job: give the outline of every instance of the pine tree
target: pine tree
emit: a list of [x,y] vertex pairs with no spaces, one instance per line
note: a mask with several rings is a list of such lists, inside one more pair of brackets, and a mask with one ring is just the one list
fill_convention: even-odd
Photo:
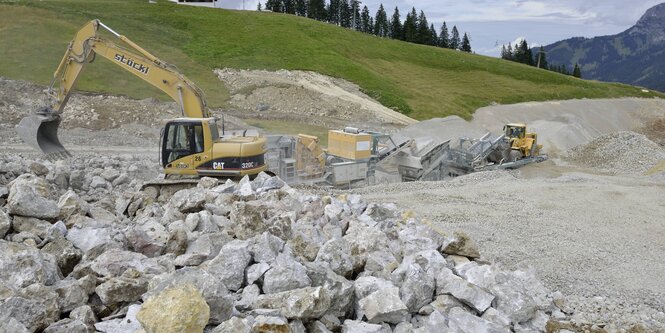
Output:
[[330,0],[329,4],[327,6],[328,18],[328,22],[334,24],[339,25],[340,21],[340,14],[341,9],[340,4],[341,0]]
[[303,16],[303,17],[307,16],[307,2],[304,0],[295,0],[295,10],[297,15],[299,16]]
[[416,42],[420,44],[428,44],[430,43],[429,39],[430,35],[429,30],[429,24],[425,15],[423,11],[421,10],[419,15],[417,19],[417,38]]
[[452,30],[452,34],[450,42],[449,48],[452,49],[456,50],[460,48],[461,44],[459,33],[456,26],[454,26]]
[[374,34],[380,37],[388,37],[389,31],[389,27],[388,22],[387,15],[384,8],[382,4],[381,4],[376,14],[374,22]]
[[283,12],[290,14],[295,14],[296,10],[295,9],[295,1],[293,0],[283,0],[283,4],[284,8]]
[[309,0],[307,7],[307,17],[317,20],[321,21],[325,21],[327,18],[326,6],[324,0]]
[[507,60],[514,61],[515,59],[514,52],[511,43],[509,43],[507,49]]
[[575,64],[572,75],[577,78],[581,78],[581,70],[578,63],[575,63]]
[[360,16],[361,16],[361,28],[360,30],[365,33],[370,33],[371,35],[374,31],[373,23],[369,10],[367,6],[364,6]]
[[265,4],[265,6],[266,10],[271,11],[276,11],[276,0],[267,0]]
[[340,6],[339,12],[340,14],[340,26],[347,28],[351,28],[352,24],[352,13],[350,5],[348,0],[340,0],[339,6]]
[[406,18],[404,22],[403,30],[404,34],[404,40],[408,42],[417,42],[418,37],[418,33],[417,14],[414,6],[411,12],[407,14]]
[[261,2],[258,2],[257,7],[257,11],[262,11],[262,6]]
[[504,43],[502,46],[502,48],[500,54],[501,59],[508,60],[507,49]]
[[438,36],[435,26],[434,28],[434,24],[432,24],[430,25],[429,34],[429,44],[427,45],[436,46],[438,45]]
[[398,7],[395,7],[395,10],[391,18],[390,23],[390,38],[398,40],[403,40],[404,38],[403,33],[403,29],[401,21],[400,13]]
[[449,48],[450,40],[450,38],[447,26],[445,21],[444,20],[441,30],[438,40],[438,46],[444,48]]
[[516,45],[515,56],[514,54],[515,61],[521,63],[529,65],[534,66],[533,57],[532,52],[528,45],[528,42],[524,39],[523,38],[517,47]]
[[462,40],[461,47],[461,51],[471,53],[472,51],[470,43],[470,40],[466,32],[465,32]]

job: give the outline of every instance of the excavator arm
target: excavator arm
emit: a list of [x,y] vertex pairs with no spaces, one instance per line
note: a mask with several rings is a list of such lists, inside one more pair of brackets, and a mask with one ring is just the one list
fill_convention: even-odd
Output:
[[[98,20],[92,20],[80,29],[69,45],[61,61],[54,74],[53,80],[47,92],[50,104],[37,110],[36,114],[22,119],[16,129],[23,141],[48,155],[69,155],[58,139],[57,132],[61,120],[60,116],[83,69],[99,55],[154,86],[168,95],[178,104],[183,117],[196,118],[206,118],[210,117],[203,92],[197,86],[182,75],[172,66],[154,56],[127,38],[110,29]],[[117,45],[99,36],[98,32],[100,27],[104,28],[129,47]]]

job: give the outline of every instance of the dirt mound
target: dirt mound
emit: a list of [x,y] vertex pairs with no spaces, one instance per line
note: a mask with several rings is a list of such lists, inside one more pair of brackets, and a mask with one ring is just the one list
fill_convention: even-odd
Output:
[[573,148],[568,154],[567,160],[581,165],[598,169],[614,174],[643,174],[665,159],[665,149],[650,140],[644,135],[628,131],[619,132],[599,137],[587,144]]
[[294,71],[238,70],[229,68],[214,70],[218,77],[229,89],[232,96],[230,102],[232,106],[243,111],[247,116],[258,115],[263,118],[286,119],[296,119],[300,122],[321,126],[331,126],[331,120],[335,126],[351,124],[365,128],[369,125],[381,126],[385,124],[391,124],[401,126],[417,122],[402,114],[384,106],[362,92],[358,86],[345,80],[305,71]]

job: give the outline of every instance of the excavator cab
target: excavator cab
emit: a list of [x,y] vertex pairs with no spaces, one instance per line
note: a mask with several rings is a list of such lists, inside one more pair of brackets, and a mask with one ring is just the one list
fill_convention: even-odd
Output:
[[199,119],[195,118],[180,118],[168,122],[163,130],[161,140],[161,154],[160,152],[161,165],[165,168],[190,169],[200,162],[208,158],[206,152],[211,152],[213,143],[219,140],[219,135],[214,119],[210,118]]

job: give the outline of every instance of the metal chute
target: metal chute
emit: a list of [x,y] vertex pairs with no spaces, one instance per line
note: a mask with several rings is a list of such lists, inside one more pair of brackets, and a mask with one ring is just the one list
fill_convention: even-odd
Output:
[[61,119],[59,115],[51,113],[46,110],[39,110],[36,114],[23,118],[16,127],[16,131],[24,142],[30,146],[44,153],[49,158],[66,158],[71,156],[58,139],[58,129]]

